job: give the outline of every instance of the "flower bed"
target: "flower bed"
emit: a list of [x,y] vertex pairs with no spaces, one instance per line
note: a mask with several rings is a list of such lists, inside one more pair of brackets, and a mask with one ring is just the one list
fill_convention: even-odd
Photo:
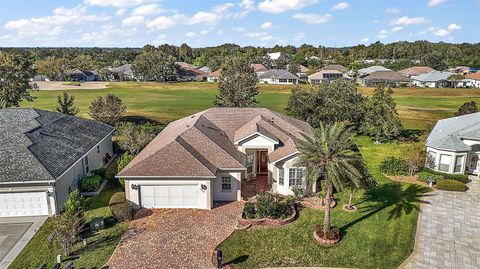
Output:
[[[324,198],[320,198],[316,196],[312,196],[312,197],[305,198],[299,202],[304,207],[321,210],[323,210],[326,208],[326,204],[324,200]],[[330,206],[330,208],[334,208],[336,205],[336,204],[335,200],[332,200]]]
[[286,218],[279,219],[269,218],[267,218],[269,217],[257,219],[259,218],[246,218],[245,214],[243,212],[242,214],[238,221],[237,225],[237,229],[247,229],[253,226],[260,226],[265,225],[277,227],[283,226],[292,222],[296,219],[297,213],[297,209],[296,211],[295,205],[292,205],[291,209],[291,214]]

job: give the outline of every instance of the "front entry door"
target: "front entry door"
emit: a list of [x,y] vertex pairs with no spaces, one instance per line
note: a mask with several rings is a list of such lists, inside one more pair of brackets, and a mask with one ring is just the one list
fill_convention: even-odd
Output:
[[266,151],[257,151],[257,161],[258,159],[257,172],[259,174],[267,174],[268,170],[268,160],[267,156],[268,152]]
[[468,169],[472,172],[478,172],[478,164],[479,158],[477,154],[472,154],[470,160],[470,164],[469,168],[471,169]]

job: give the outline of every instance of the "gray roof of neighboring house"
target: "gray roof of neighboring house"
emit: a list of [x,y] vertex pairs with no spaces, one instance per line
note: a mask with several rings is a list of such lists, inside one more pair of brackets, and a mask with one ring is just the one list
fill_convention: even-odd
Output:
[[455,73],[443,71],[433,71],[428,73],[419,75],[417,76],[412,76],[411,78],[418,81],[427,82],[435,82],[445,80],[447,80],[448,77],[454,74]]
[[296,143],[306,134],[310,133],[311,128],[309,124],[264,108],[211,108],[178,120],[171,123],[117,175],[128,177],[142,176],[163,177],[215,177],[217,170],[240,169],[246,169],[246,155],[238,150],[234,143],[258,134],[263,135],[279,143],[272,153],[268,155],[271,162],[280,160],[297,152]]
[[313,80],[321,80],[326,79],[324,76],[324,74],[331,74],[338,75],[343,77],[343,73],[341,71],[333,69],[330,70],[324,69],[321,70],[308,76],[308,79]]
[[271,69],[260,75],[259,74],[259,79],[267,79],[271,78],[280,79],[298,79],[298,77],[294,75],[287,70],[275,69]]
[[398,72],[392,71],[378,71],[371,73],[362,79],[368,81],[383,81],[402,82],[408,82],[412,81],[412,79]]
[[363,68],[358,70],[358,73],[362,75],[366,75],[370,74],[374,72],[381,71],[391,71],[391,70],[382,66],[369,66],[371,67]]
[[439,120],[432,131],[429,135],[426,142],[427,146],[438,149],[453,151],[467,151],[471,150],[470,146],[463,143],[462,139],[480,140],[480,112]]
[[133,76],[133,72],[131,66],[133,65],[129,64],[125,64],[114,68],[111,68],[111,72],[114,73],[123,73],[125,75],[129,75]]
[[336,70],[341,72],[344,73],[348,72],[348,69],[342,65],[336,64],[330,64],[332,65],[327,65],[322,68],[322,69],[327,70]]
[[111,126],[98,122],[64,114],[35,109],[7,108],[0,110],[0,182],[15,182],[55,180],[92,148],[115,129]]

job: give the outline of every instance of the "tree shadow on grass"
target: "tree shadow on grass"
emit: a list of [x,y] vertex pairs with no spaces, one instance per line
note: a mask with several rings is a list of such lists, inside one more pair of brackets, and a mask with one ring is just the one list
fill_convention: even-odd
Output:
[[130,116],[125,116],[120,119],[120,121],[125,122],[131,122],[137,124],[143,124],[148,123],[157,125],[162,123],[160,122],[144,116],[132,115],[128,115]]
[[225,263],[223,263],[223,266],[231,265],[232,264],[239,264],[245,262],[249,257],[249,255],[243,255],[238,257],[237,257],[232,260],[229,261]]
[[346,230],[352,226],[368,218],[385,209],[389,208],[387,220],[398,219],[404,214],[408,215],[415,210],[419,210],[419,204],[426,203],[430,203],[421,199],[423,197],[432,195],[426,193],[430,190],[428,188],[421,186],[412,184],[404,189],[400,183],[388,183],[372,190],[367,193],[369,201],[374,203],[363,207],[359,207],[359,213],[363,214],[362,216],[343,226],[340,229],[342,233],[346,233]]

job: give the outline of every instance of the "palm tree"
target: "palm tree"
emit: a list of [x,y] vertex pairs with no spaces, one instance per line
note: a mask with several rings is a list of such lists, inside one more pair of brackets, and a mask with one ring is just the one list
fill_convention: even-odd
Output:
[[330,228],[331,224],[330,217],[330,205],[332,201],[333,186],[339,191],[347,187],[353,187],[360,188],[366,186],[369,178],[365,169],[360,155],[355,150],[355,145],[351,129],[342,123],[336,123],[329,125],[325,125],[321,123],[319,128],[313,129],[311,135],[304,135],[304,140],[299,142],[299,164],[305,166],[307,170],[306,174],[309,182],[316,181],[322,174],[326,180],[325,189],[326,204],[323,229],[324,235],[330,234]]

